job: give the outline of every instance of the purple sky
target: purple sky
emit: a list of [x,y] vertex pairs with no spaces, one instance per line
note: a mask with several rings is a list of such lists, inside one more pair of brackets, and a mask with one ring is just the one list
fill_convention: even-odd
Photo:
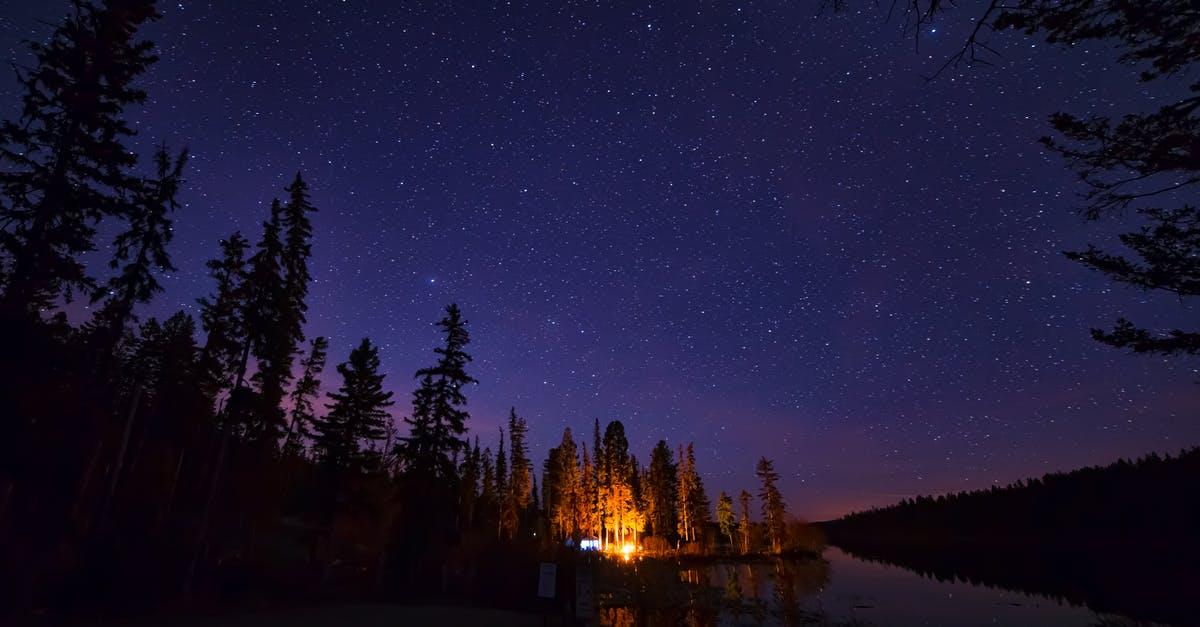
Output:
[[[201,265],[234,228],[255,240],[268,203],[302,169],[317,204],[309,335],[328,335],[335,364],[365,335],[378,344],[400,416],[406,414],[414,370],[430,363],[443,305],[457,301],[469,318],[477,386],[469,391],[472,430],[491,446],[510,405],[527,418],[538,463],[567,425],[589,442],[592,419],[624,421],[633,451],[645,462],[655,441],[693,442],[713,502],[720,490],[755,489],[754,462],[764,455],[775,460],[790,511],[815,520],[920,493],[958,490],[1200,443],[1197,360],[1136,357],[1092,343],[1086,331],[1123,315],[1150,327],[1192,324],[1196,305],[1120,287],[1061,257],[1060,251],[1113,242],[1120,220],[1084,225],[1073,211],[1079,189],[1058,158],[1036,144],[1054,110],[1106,114],[1149,108],[1183,86],[1138,84],[1134,68],[1113,66],[1114,53],[1094,44],[1063,51],[1015,34],[990,38],[1003,55],[992,67],[952,70],[930,84],[922,79],[958,48],[976,8],[971,1],[924,34],[919,52],[881,12],[815,17],[815,2],[509,4],[384,1],[163,3],[164,18],[146,31],[163,55],[144,81],[151,98],[137,118],[142,149],[163,140],[194,153],[172,251],[179,270],[147,315],[196,310],[195,299],[213,289]],[[0,52],[27,64],[20,38],[43,38],[66,11],[67,2],[9,3],[0,9]],[[4,118],[18,113],[14,81],[0,76]]]

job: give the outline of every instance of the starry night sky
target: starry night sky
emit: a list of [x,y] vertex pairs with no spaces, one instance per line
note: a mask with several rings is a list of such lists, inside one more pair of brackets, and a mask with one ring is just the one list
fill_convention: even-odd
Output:
[[[775,460],[790,511],[815,520],[921,493],[958,490],[1200,443],[1200,361],[1131,356],[1091,342],[1086,331],[1123,315],[1148,326],[1195,325],[1196,305],[1117,286],[1062,257],[1059,251],[1112,242],[1121,220],[1085,225],[1074,212],[1079,188],[1058,157],[1037,145],[1052,111],[1110,114],[1151,107],[1183,85],[1139,85],[1134,68],[1113,66],[1114,53],[1096,44],[1063,51],[1014,33],[988,39],[1002,54],[993,67],[955,68],[931,83],[922,80],[960,46],[980,3],[968,2],[922,33],[919,50],[882,11],[817,17],[815,2],[534,3],[246,0],[162,4],[163,19],[145,31],[163,56],[143,80],[150,102],[135,114],[141,151],[162,140],[193,152],[172,250],[178,271],[146,314],[196,309],[195,299],[213,289],[202,264],[234,228],[255,240],[268,203],[302,169],[317,207],[308,334],[330,336],[332,365],[365,335],[378,344],[400,416],[407,412],[413,371],[431,362],[443,306],[457,301],[471,322],[474,386],[469,392],[472,430],[491,446],[510,405],[528,419],[537,463],[568,425],[590,445],[592,419],[624,421],[633,451],[645,462],[656,439],[694,443],[712,500],[722,490],[756,489],[753,464],[761,454]],[[28,63],[21,39],[45,39],[68,4],[9,2],[0,10],[0,54]],[[0,117],[19,113],[15,80],[0,76]]]

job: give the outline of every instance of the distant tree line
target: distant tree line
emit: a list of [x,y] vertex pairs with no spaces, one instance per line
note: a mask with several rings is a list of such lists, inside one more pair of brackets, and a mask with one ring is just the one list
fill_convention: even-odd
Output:
[[1050,474],[984,490],[905,499],[894,505],[851,514],[821,525],[832,543],[858,557],[896,564],[941,581],[962,581],[1044,595],[1075,604],[1086,604],[1096,612],[1112,612],[1155,623],[1188,624],[1194,622],[1193,592],[1199,583],[1195,566],[1200,560],[1194,531],[1200,527],[1200,500],[1195,487],[1200,484],[1200,448],[1191,448],[1173,456],[1152,454],[1133,461],[1121,459],[1110,465]]
[[1182,541],[1192,544],[1194,531],[1200,527],[1200,501],[1195,488],[1200,482],[1200,447],[1182,451],[1176,456],[1151,454],[1133,461],[1121,460],[1106,466],[1086,468],[1018,481],[1005,487],[905,499],[894,505],[853,513],[823,525],[834,544],[853,546],[880,543],[906,545],[967,543],[974,542],[995,545],[1023,545],[1094,546],[1100,543],[1121,547]]

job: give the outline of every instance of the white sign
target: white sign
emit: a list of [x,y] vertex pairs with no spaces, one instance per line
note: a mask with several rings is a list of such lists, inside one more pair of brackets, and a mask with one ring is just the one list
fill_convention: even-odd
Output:
[[540,563],[537,597],[543,598],[555,598],[556,576],[556,563]]
[[593,579],[591,573],[584,572],[580,569],[576,574],[575,614],[577,618],[586,619],[591,619],[594,615],[594,596]]

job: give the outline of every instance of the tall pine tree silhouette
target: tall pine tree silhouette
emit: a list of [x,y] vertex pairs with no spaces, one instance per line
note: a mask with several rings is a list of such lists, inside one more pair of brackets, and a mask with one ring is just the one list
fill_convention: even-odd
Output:
[[237,231],[228,238],[220,241],[220,257],[207,262],[211,277],[216,281],[216,291],[212,296],[199,299],[201,325],[206,334],[206,340],[200,355],[201,385],[210,396],[215,398],[223,391],[232,389],[247,341],[243,300],[244,287],[249,271],[246,258],[249,242]]
[[397,451],[409,475],[421,479],[453,479],[455,475],[454,454],[466,448],[466,421],[470,414],[464,409],[467,402],[463,389],[466,384],[478,382],[466,373],[466,365],[473,359],[464,350],[470,340],[466,324],[456,303],[446,307],[446,316],[436,324],[445,334],[445,345],[434,349],[439,358],[435,366],[418,370],[415,376],[421,382],[413,397],[413,409],[411,418],[404,418],[411,428],[409,436],[401,438]]
[[316,419],[312,403],[320,391],[320,381],[318,377],[325,367],[328,345],[328,341],[323,337],[317,337],[311,342],[309,354],[300,363],[303,370],[289,398],[291,407],[289,411],[289,422],[283,449],[287,454],[296,455],[302,452],[304,441],[313,437],[312,428]]
[[144,180],[132,198],[122,209],[128,228],[116,236],[113,244],[114,254],[109,266],[120,273],[108,281],[106,290],[96,292],[92,302],[104,300],[104,305],[97,314],[93,326],[97,336],[96,348],[106,354],[111,352],[131,318],[135,304],[148,302],[163,289],[154,273],[175,271],[166,248],[173,236],[171,215],[178,207],[177,195],[183,182],[182,174],[189,155],[185,149],[173,159],[163,144],[154,155],[156,176]]

